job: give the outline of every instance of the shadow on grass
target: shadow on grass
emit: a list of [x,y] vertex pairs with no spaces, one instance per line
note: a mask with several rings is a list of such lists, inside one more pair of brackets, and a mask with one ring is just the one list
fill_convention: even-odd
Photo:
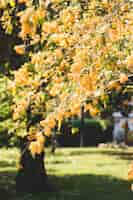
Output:
[[118,179],[112,176],[94,175],[89,174],[73,175],[69,175],[65,174],[64,176],[49,176],[49,179],[52,184],[58,189],[58,192],[54,192],[39,194],[31,196],[20,197],[16,197],[15,194],[15,180],[16,172],[11,171],[13,172],[0,172],[0,199],[3,200],[45,200],[78,200],[91,200],[89,199],[98,200],[118,200],[116,199],[124,200],[128,200],[132,199],[133,195],[133,194],[130,190],[130,184],[129,182]]
[[0,199],[3,200],[11,200],[12,198],[15,194],[15,180],[16,172],[14,171],[3,171],[5,172],[0,172]]
[[46,161],[46,164],[54,164],[52,165],[57,164],[63,164],[61,163],[66,164],[70,163],[72,162],[67,159],[57,160],[56,159],[54,160]]
[[117,149],[112,150],[106,149],[108,150],[104,149],[105,150],[99,149],[95,151],[92,151],[88,149],[88,151],[75,151],[71,152],[72,157],[73,156],[86,155],[86,154],[88,155],[99,154],[111,156],[115,156],[119,158],[119,159],[128,160],[133,160],[133,152],[129,152],[124,149],[117,150]]
[[131,152],[123,152],[125,151],[121,152],[114,152],[116,151],[110,152],[109,151],[107,152],[103,153],[105,152],[101,153],[107,155],[112,156],[116,156],[123,160],[133,160],[133,153]]
[[[89,200],[91,197],[95,200],[118,200],[116,199],[127,200],[132,198],[133,196],[132,192],[130,190],[130,183],[126,181],[121,180],[111,176],[101,175],[96,175],[87,174],[83,175],[66,175],[62,177],[51,177],[52,182],[56,182],[60,189],[60,192],[59,199],[74,199],[81,200],[79,199]],[[63,198],[60,197],[62,194]]]
[[16,162],[12,161],[13,162],[1,161],[0,162],[0,168],[7,167],[14,167],[16,164]]

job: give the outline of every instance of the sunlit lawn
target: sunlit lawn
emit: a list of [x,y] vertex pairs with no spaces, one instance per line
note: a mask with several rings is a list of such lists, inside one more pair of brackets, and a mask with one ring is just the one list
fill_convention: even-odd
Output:
[[132,184],[127,181],[127,173],[129,165],[132,162],[133,156],[132,157],[133,148],[125,149],[107,149],[99,148],[101,149],[93,148],[58,148],[55,155],[51,155],[48,148],[46,154],[46,168],[49,175],[49,179],[54,184],[58,191],[54,193],[49,193],[39,194],[35,196],[28,195],[23,197],[16,197],[14,190],[15,183],[14,179],[16,174],[17,168],[17,164],[19,157],[19,153],[17,149],[8,149],[10,150],[2,149],[0,151],[0,200],[8,200],[6,199],[15,200],[79,200],[81,199],[86,200],[92,199],[93,200],[129,200],[133,198],[133,192],[130,191],[130,185]]

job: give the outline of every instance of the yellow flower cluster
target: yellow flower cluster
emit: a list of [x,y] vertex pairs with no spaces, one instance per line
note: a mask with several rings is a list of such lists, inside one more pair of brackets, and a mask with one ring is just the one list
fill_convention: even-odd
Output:
[[21,68],[17,71],[16,70],[14,74],[15,76],[15,81],[16,85],[27,85],[28,83],[29,77],[29,73],[27,69],[28,68],[23,67]]
[[29,145],[29,149],[32,155],[32,156],[36,156],[34,155],[39,154],[43,152],[44,151],[44,147],[45,139],[41,132],[37,132],[34,137],[35,137],[35,140],[37,141],[31,141]]
[[17,120],[21,118],[23,118],[23,116],[25,113],[25,111],[28,105],[28,102],[24,99],[25,100],[20,100],[22,101],[18,103],[20,104],[16,105],[16,107],[14,109],[13,116],[13,120]]
[[16,47],[14,48],[17,54],[22,55],[25,53],[25,46],[23,45],[16,45],[18,46],[14,46]]
[[128,171],[128,179],[129,181],[133,180],[133,164],[131,164]]
[[20,38],[21,36],[24,40],[27,36],[33,37],[31,38],[35,37],[36,31],[37,31],[37,27],[39,22],[39,20],[44,19],[45,15],[45,11],[41,7],[36,10],[32,7],[30,7],[26,9],[24,13],[23,11],[17,14],[20,18],[21,27]]

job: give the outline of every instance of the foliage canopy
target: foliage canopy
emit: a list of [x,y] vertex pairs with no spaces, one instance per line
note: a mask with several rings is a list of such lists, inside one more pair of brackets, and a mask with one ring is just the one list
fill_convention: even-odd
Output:
[[15,51],[20,55],[26,55],[26,61],[18,70],[14,71],[14,77],[9,83],[9,88],[12,93],[14,105],[13,108],[13,117],[17,127],[22,127],[22,134],[27,134],[27,130],[31,131],[43,129],[46,135],[50,135],[52,129],[56,126],[60,126],[62,120],[74,116],[79,116],[81,106],[84,105],[86,113],[93,116],[99,115],[108,106],[110,99],[110,91],[115,91],[120,95],[124,94],[122,89],[125,82],[128,81],[128,75],[133,72],[133,4],[132,0],[93,0],[89,1],[81,0],[28,0],[0,0],[1,18],[1,23],[6,32],[11,35],[16,28],[23,44],[14,46]]

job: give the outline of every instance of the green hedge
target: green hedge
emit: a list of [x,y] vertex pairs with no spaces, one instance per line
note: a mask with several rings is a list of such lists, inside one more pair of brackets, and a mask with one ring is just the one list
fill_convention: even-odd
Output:
[[84,146],[95,146],[103,142],[108,142],[112,141],[112,125],[110,121],[109,120],[91,119],[86,118],[84,121],[84,124],[82,128],[81,120],[79,119],[75,119],[65,122],[62,126],[60,135],[57,135],[57,139],[60,146],[79,146],[80,144],[80,131],[81,127],[84,134]]

